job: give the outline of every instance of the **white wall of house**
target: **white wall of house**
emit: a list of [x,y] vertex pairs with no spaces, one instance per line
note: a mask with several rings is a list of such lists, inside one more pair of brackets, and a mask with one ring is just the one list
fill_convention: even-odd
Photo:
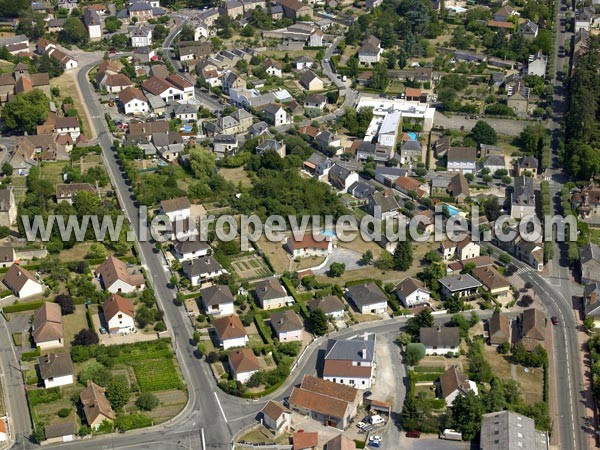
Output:
[[258,370],[254,370],[254,371],[245,372],[237,373],[235,374],[235,378],[236,380],[241,382],[242,383],[246,383],[254,373],[258,372]]
[[112,335],[113,334],[127,334],[135,331],[135,325],[134,318],[128,315],[121,312],[119,312],[108,321],[108,327]]
[[458,257],[461,261],[467,259],[471,259],[480,256],[480,245],[474,242],[471,242],[462,248],[458,249]]
[[231,339],[227,339],[221,342],[221,344],[224,350],[226,350],[230,348],[239,347],[245,347],[249,339],[247,335],[243,337]]
[[265,300],[262,303],[262,308],[266,310],[275,309],[283,307],[289,302],[293,302],[293,298],[290,296],[281,297],[281,298]]
[[399,293],[397,293],[398,299],[402,302],[405,307],[413,307],[424,303],[428,303],[430,300],[430,294],[425,290],[421,289],[417,289],[417,290],[408,295],[406,298]]
[[288,332],[284,332],[278,335],[278,338],[280,342],[302,341],[302,331],[304,330],[296,330],[294,331]]
[[426,347],[426,355],[445,355],[450,352],[458,352],[459,348],[458,346],[453,348],[449,347],[439,347],[435,348],[431,347]]
[[171,222],[174,222],[181,219],[185,219],[189,218],[191,213],[191,209],[190,208],[187,208],[179,210],[163,213],[168,217]]
[[28,279],[22,287],[20,291],[15,293],[19,298],[25,298],[30,297],[36,295],[40,295],[44,292],[44,288],[41,284],[29,279]]
[[[116,280],[113,284],[109,286],[105,286],[106,290],[112,293],[131,293],[136,291],[137,289],[136,287],[129,284],[122,280]],[[141,289],[145,288],[143,284],[140,288]]]
[[140,100],[134,99],[124,105],[124,110],[125,114],[147,114],[150,109],[148,103]]
[[74,383],[74,379],[72,374],[63,376],[59,377],[51,378],[44,379],[44,384],[45,388],[50,388],[62,386],[69,385]]
[[381,303],[376,303],[368,305],[364,305],[360,308],[361,310],[361,314],[384,314],[387,310],[387,302],[379,302]]
[[235,314],[235,310],[234,303],[234,302],[217,305],[211,306],[206,309],[206,313],[210,315],[216,316],[227,315]]
[[93,25],[88,27],[88,32],[90,41],[91,40],[97,40],[102,38],[102,32],[101,25]]
[[319,256],[324,256],[324,257],[328,256],[331,252],[329,249],[315,248],[297,248],[299,249],[294,249],[292,253],[294,258],[299,257]]
[[372,381],[371,377],[367,378],[345,377],[324,377],[325,380],[334,382],[340,384],[351,386],[357,389],[371,389]]
[[37,342],[36,341],[36,346],[40,348],[41,351],[49,350],[51,349],[64,347],[64,344],[62,340],[51,340],[53,341]]
[[339,310],[341,311],[334,311],[326,314],[328,317],[336,319],[342,319],[344,315],[344,310]]
[[179,261],[184,261],[196,259],[201,257],[204,256],[208,255],[209,251],[209,249],[205,249],[200,251],[194,252],[186,252],[182,254],[178,253],[180,252],[175,252],[176,256]]

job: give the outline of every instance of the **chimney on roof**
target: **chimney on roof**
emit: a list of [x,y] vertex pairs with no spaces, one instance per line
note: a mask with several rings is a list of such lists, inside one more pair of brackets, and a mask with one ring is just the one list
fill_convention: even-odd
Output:
[[367,359],[367,351],[366,347],[362,349],[360,353],[361,353],[361,359]]

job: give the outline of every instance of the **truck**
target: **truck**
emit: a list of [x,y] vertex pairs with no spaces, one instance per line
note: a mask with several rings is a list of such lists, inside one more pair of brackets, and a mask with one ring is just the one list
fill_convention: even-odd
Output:
[[452,429],[444,429],[442,433],[439,435],[440,439],[459,441],[462,441],[462,433]]

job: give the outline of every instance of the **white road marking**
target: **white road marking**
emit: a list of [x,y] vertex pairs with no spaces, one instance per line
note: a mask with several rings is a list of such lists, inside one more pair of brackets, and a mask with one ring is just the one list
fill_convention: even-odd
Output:
[[214,394],[218,404],[219,408],[224,419],[227,424],[228,422],[228,420],[225,414],[219,399],[216,391],[215,390]]

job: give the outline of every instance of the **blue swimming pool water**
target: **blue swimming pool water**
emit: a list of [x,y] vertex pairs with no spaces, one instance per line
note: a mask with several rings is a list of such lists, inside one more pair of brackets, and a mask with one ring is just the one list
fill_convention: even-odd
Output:
[[461,211],[457,208],[453,206],[446,203],[444,203],[444,206],[446,206],[451,217],[459,214],[460,212]]
[[184,132],[191,132],[193,130],[193,126],[191,125],[185,125],[182,127]]
[[415,132],[408,132],[407,135],[409,136],[410,140],[416,141],[418,138],[418,134]]
[[336,237],[336,235],[335,231],[331,230],[325,230],[320,233],[320,234],[325,236],[328,237]]

